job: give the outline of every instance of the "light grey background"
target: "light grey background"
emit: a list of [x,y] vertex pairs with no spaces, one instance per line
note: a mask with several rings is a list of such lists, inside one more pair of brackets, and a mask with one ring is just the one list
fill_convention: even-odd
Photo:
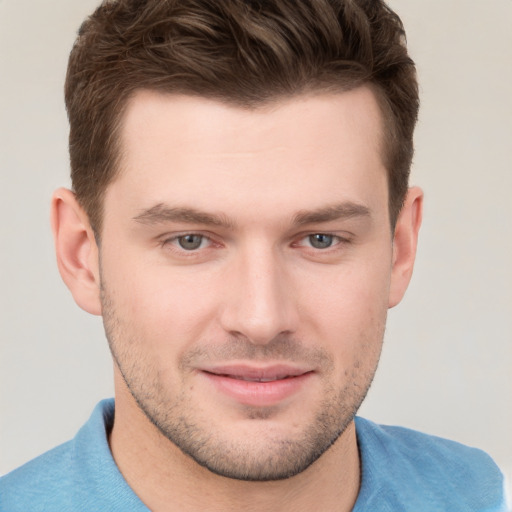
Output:
[[[512,0],[393,0],[389,3],[401,16],[407,28],[410,51],[417,62],[421,86],[422,108],[416,139],[417,149],[412,182],[423,187],[426,195],[425,216],[415,274],[405,301],[391,312],[382,361],[374,385],[361,413],[376,421],[407,426],[483,448],[512,476],[512,198]],[[49,198],[54,187],[68,185],[67,126],[62,92],[67,56],[82,18],[97,4],[96,0],[0,0],[0,215],[1,328],[0,365],[0,474],[8,471],[36,455],[73,436],[100,398],[112,395],[111,363],[100,320],[80,311],[61,282],[56,268],[48,219]]]

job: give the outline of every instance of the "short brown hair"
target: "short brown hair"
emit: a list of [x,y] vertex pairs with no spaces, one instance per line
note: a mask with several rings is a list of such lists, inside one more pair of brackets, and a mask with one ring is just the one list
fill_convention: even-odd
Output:
[[103,197],[105,189],[119,171],[119,129],[128,99],[136,91],[142,89],[198,95],[249,108],[287,96],[318,90],[343,91],[368,83],[375,92],[385,120],[383,154],[388,172],[390,218],[393,226],[405,198],[413,150],[413,133],[419,105],[415,67],[406,50],[403,25],[397,15],[381,0],[105,0],[82,25],[70,56],[65,88],[65,96],[70,125],[69,145],[73,188],[98,236],[101,230]]

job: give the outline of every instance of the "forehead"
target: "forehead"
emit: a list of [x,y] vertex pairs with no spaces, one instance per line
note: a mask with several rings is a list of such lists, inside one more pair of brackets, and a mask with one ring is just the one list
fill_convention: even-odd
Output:
[[[338,137],[340,130],[347,129],[364,138],[373,145],[379,142],[383,124],[382,113],[375,94],[369,86],[363,86],[349,91],[334,93],[311,93],[281,98],[253,107],[242,107],[232,104],[203,97],[164,93],[148,90],[139,90],[129,99],[122,124],[122,140],[126,143],[123,148],[128,151],[133,140],[144,141],[144,135],[140,129],[150,129],[152,137],[157,130],[164,137],[174,129],[176,142],[181,137],[197,136],[203,146],[210,142],[217,150],[219,139],[223,139],[223,145],[239,149],[245,144],[251,145],[255,142],[262,142],[265,132],[282,129],[281,135],[295,138],[299,135],[303,135],[312,140],[315,132],[327,137],[326,142],[342,142]],[[245,128],[242,133],[238,128]]]
[[294,207],[293,203],[316,208],[315,201],[365,200],[364,195],[373,195],[376,190],[387,199],[386,173],[381,153],[382,116],[375,96],[369,88],[362,87],[348,92],[297,96],[270,103],[257,108],[242,108],[205,98],[140,91],[128,103],[121,130],[121,166],[119,175],[109,188],[122,188],[126,202],[145,208],[154,204],[181,201],[191,201],[210,210],[232,201],[235,193],[247,206]]

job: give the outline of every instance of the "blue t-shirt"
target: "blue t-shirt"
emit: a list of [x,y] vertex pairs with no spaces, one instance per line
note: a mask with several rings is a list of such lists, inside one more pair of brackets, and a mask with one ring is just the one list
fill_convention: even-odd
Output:
[[[403,511],[422,512],[506,512],[503,476],[488,455],[481,451],[461,444],[398,427],[380,426],[361,418],[356,418],[356,430],[361,459],[362,475],[361,488],[353,512],[399,512]],[[0,512],[148,512],[148,508],[143,504],[124,480],[113,459],[108,445],[107,434],[113,423],[114,400],[106,400],[99,403],[88,422],[82,427],[74,439],[44,454],[0,479]]]

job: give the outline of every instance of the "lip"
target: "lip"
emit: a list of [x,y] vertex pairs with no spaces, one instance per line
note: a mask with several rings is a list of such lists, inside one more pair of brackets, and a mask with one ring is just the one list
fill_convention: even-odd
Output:
[[312,369],[280,364],[263,367],[248,365],[225,365],[206,368],[202,368],[200,372],[217,390],[233,399],[239,403],[245,405],[260,407],[276,405],[299,392],[307,381],[315,374]]

